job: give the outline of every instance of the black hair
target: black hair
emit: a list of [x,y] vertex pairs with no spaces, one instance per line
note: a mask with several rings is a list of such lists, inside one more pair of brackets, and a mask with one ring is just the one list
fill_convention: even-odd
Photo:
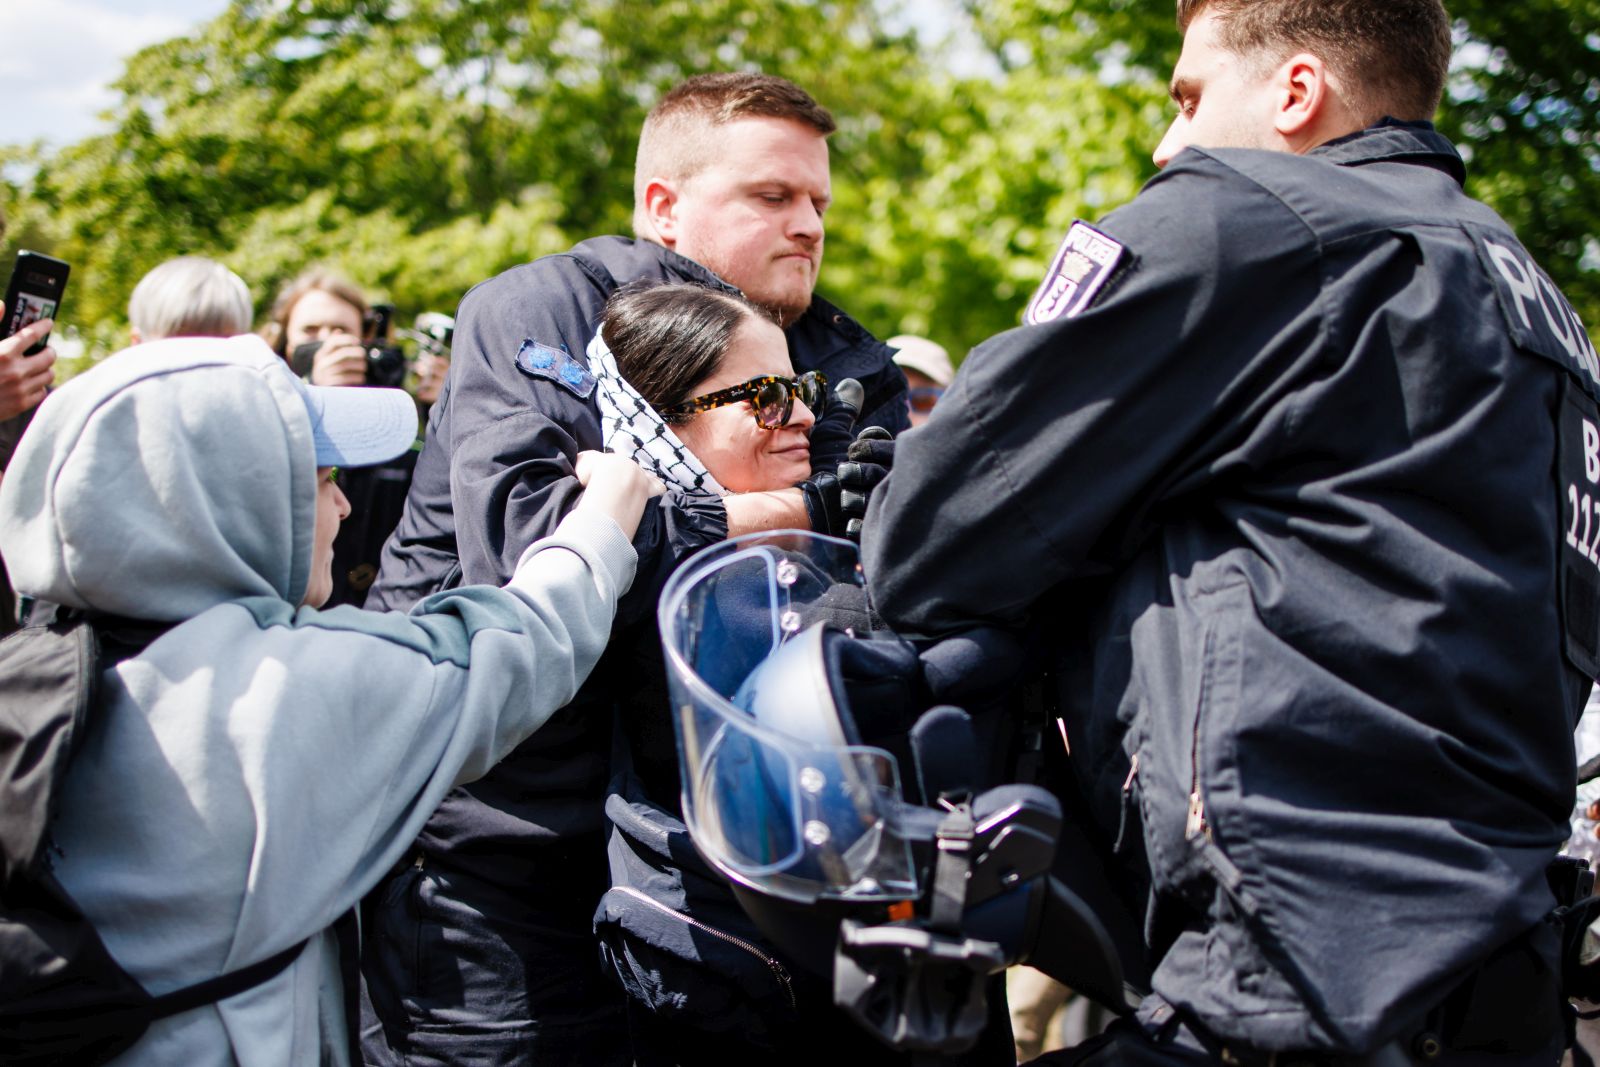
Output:
[[[600,333],[613,354],[623,377],[658,411],[692,398],[694,389],[718,372],[739,326],[751,318],[771,320],[769,316],[737,295],[695,284],[635,282],[616,291],[608,301],[601,322]],[[690,416],[666,417],[669,423],[685,423]]]

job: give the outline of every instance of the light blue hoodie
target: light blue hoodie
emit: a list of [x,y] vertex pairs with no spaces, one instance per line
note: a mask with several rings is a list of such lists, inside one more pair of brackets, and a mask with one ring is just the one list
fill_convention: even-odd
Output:
[[58,390],[43,404],[0,484],[0,548],[19,592],[72,607],[178,623],[140,654],[103,673],[100,706],[66,780],[54,836],[56,872],[120,963],[155,995],[260,961],[318,933],[293,966],[256,989],[157,1023],[116,1064],[275,1066],[348,1061],[337,946],[328,928],[397,862],[446,791],[478,777],[571,699],[604,648],[617,600],[631,582],[637,558],[612,520],[580,508],[526,552],[506,588],[475,587],[434,595],[407,615],[299,608],[310,569],[316,488],[310,422],[288,370],[259,339],[164,340],[123,352]]

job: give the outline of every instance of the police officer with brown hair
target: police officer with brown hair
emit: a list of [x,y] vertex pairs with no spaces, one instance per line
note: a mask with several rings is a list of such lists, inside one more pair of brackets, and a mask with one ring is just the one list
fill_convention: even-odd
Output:
[[1563,838],[1574,789],[1572,731],[1600,662],[1600,362],[1577,316],[1502,219],[1463,193],[1463,160],[1430,125],[1451,59],[1450,20],[1438,0],[1179,0],[1184,46],[1170,85],[1178,114],[1155,156],[1164,169],[1133,201],[1096,224],[1073,224],[1019,327],[974,349],[927,425],[901,442],[895,468],[871,500],[862,547],[876,608],[900,632],[936,636],[982,623],[1048,634],[1071,765],[1054,783],[1094,830],[1127,909],[1143,919],[1152,987],[1133,1020],[1059,1063],[1556,1063],[1564,1037],[1548,866]]

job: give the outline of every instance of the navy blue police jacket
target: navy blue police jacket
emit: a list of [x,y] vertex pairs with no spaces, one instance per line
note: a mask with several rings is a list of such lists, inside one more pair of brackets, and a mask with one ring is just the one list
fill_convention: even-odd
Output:
[[1497,214],[1463,194],[1463,162],[1431,125],[1386,122],[1305,154],[1190,148],[1096,228],[1076,224],[1021,326],[975,348],[927,425],[902,436],[893,473],[873,496],[862,545],[870,590],[885,621],[905,633],[944,634],[977,624],[1036,629],[1053,643],[1072,770],[1122,891],[1145,918],[1155,993],[1221,1039],[1267,1049],[1367,1050],[1394,1037],[1493,951],[1536,926],[1553,905],[1544,870],[1564,837],[1575,784],[1572,733],[1594,674],[1600,623],[1600,445],[1595,351],[1572,310]]
[[[611,292],[632,281],[693,282],[736,291],[700,264],[652,242],[607,236],[512,269],[471,289],[459,308],[447,386],[434,407],[400,523],[386,545],[367,608],[404,611],[432,592],[466,583],[505,583],[525,545],[552,532],[582,492],[571,469],[578,449],[603,449],[601,423],[584,357]],[[613,705],[637,688],[628,641],[616,642],[576,698],[484,779],[449,795],[418,840],[423,853],[511,886],[550,874],[533,848],[600,831]],[[786,331],[796,373],[820,369],[831,383],[854,376],[867,391],[859,425],[876,424],[897,432],[907,424],[904,377],[892,361],[892,350],[835,307],[820,299]],[[669,491],[647,508],[633,542],[640,559],[636,580],[619,607],[619,628],[649,626],[664,579],[682,558],[727,536],[727,515],[720,500],[693,500]]]

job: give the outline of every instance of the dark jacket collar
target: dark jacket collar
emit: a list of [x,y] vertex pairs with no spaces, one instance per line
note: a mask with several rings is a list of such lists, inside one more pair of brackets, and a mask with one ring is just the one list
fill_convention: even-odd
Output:
[[581,242],[572,249],[572,254],[604,269],[618,285],[641,278],[662,277],[672,280],[695,282],[715,289],[733,292],[739,291],[701,264],[655,242],[616,235],[594,237]]
[[[573,253],[603,267],[618,284],[638,278],[664,274],[673,280],[696,282],[715,289],[736,293],[741,292],[703,265],[668,248],[648,240],[611,235],[588,239],[575,246]],[[793,336],[799,331],[813,339],[812,343],[829,349],[850,345],[877,342],[866,329],[834,305],[814,294],[811,308],[787,330]],[[821,339],[830,334],[839,334],[840,341],[829,342]]]
[[1407,162],[1429,166],[1449,175],[1459,184],[1464,184],[1466,175],[1464,163],[1451,142],[1437,131],[1430,122],[1406,122],[1386,117],[1375,125],[1318,146],[1306,154],[1338,165],[1355,166],[1378,162]]

